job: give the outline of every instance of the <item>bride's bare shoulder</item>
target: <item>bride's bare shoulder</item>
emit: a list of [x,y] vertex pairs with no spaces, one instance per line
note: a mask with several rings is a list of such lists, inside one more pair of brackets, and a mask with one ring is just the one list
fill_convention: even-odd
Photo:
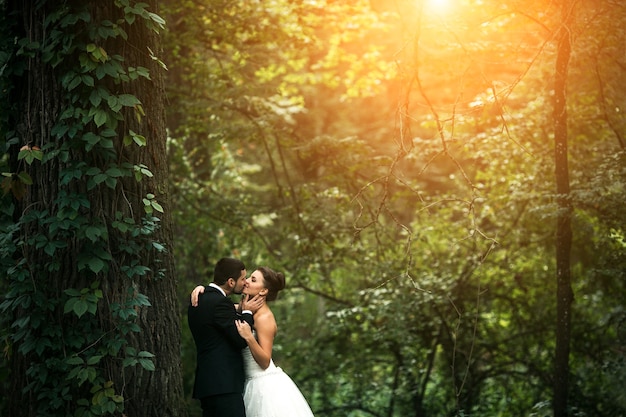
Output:
[[275,319],[273,313],[268,307],[267,309],[263,309],[257,312],[254,316],[255,321],[259,320],[264,321],[275,321]]
[[275,318],[273,312],[269,309],[265,309],[256,313],[254,317],[255,326],[265,326],[269,327],[276,328],[276,323]]

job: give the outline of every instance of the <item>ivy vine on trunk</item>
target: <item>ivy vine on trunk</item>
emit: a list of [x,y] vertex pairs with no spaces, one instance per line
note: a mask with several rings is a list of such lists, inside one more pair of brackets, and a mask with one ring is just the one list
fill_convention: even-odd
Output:
[[2,3],[6,11],[2,76],[4,117],[2,121],[6,156],[3,166],[3,212],[12,218],[1,221],[1,274],[8,291],[1,305],[9,350],[9,373],[13,383],[5,411],[12,416],[185,415],[179,354],[180,332],[171,247],[171,221],[168,209],[167,169],[162,64],[158,57],[158,33],[165,23],[155,12],[157,2],[107,1],[33,1]]

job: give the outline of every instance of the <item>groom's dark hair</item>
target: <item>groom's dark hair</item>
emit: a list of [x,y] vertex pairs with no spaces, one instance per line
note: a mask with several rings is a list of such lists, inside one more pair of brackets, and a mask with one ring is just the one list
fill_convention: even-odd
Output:
[[236,280],[241,276],[241,271],[246,270],[244,263],[240,260],[232,258],[221,258],[216,264],[214,270],[213,278],[213,282],[219,286],[225,284],[228,279],[232,278]]

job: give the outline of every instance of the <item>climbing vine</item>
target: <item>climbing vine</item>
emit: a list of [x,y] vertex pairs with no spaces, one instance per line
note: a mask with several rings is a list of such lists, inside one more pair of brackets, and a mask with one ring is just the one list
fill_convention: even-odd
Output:
[[[134,371],[154,371],[153,354],[135,345],[135,335],[142,330],[137,322],[141,309],[150,306],[149,298],[140,291],[139,280],[163,278],[163,271],[159,269],[159,256],[166,247],[154,237],[159,225],[158,214],[165,211],[158,200],[159,189],[135,197],[129,183],[147,181],[153,177],[151,169],[137,158],[138,149],[148,146],[149,136],[138,129],[146,117],[143,104],[133,91],[136,84],[150,80],[151,72],[147,67],[134,64],[122,52],[137,49],[131,42],[134,28],[141,24],[158,33],[164,26],[163,18],[149,11],[146,3],[117,0],[112,2],[115,18],[109,20],[111,3],[104,5],[94,2],[73,7],[67,2],[41,1],[24,13],[41,18],[42,30],[16,36],[8,30],[3,35],[0,59],[3,106],[9,115],[2,118],[5,151],[0,166],[2,173],[2,220],[0,224],[0,274],[7,292],[1,304],[3,334],[8,355],[22,355],[21,368],[12,367],[10,373],[24,372],[27,383],[22,388],[32,413],[41,416],[71,415],[80,416],[120,415],[125,409],[125,384]],[[18,93],[14,80],[24,79],[28,65],[40,65],[56,89],[44,95],[59,102],[48,106],[55,113],[43,115],[36,128],[18,125],[19,109],[10,102]],[[34,86],[29,93],[29,101],[44,97]],[[148,49],[149,60],[161,61]],[[6,24],[17,16],[6,16]],[[38,133],[39,126],[49,126]],[[53,119],[48,125],[45,116]]]

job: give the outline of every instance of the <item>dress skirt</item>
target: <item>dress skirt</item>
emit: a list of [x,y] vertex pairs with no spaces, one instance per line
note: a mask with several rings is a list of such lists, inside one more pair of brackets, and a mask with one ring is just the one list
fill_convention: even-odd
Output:
[[294,382],[280,367],[276,367],[272,359],[268,368],[264,370],[257,365],[248,347],[243,351],[246,374],[246,380],[244,392],[244,400],[246,411],[246,417],[313,417],[313,414],[306,400]]

